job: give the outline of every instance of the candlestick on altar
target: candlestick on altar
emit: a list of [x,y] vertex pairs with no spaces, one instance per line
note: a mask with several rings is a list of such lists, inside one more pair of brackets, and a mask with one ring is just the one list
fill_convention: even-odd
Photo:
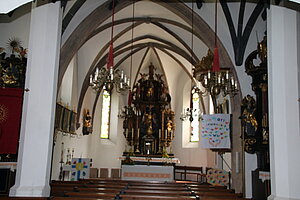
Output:
[[74,148],[72,148],[72,152],[71,159],[72,160],[74,156]]
[[63,163],[63,159],[64,149],[64,143],[62,141],[61,150],[61,158],[60,162]]
[[60,165],[59,180],[62,180],[63,178],[63,162],[64,164],[63,160],[64,148],[64,144],[62,141],[61,152],[61,156]]
[[138,127],[137,132],[136,144],[137,146],[136,147],[136,151],[134,152],[139,153],[140,153],[139,148],[139,138],[140,134],[140,130]]
[[159,129],[159,139],[163,139],[161,137],[161,129]]
[[131,140],[133,146],[134,140],[134,129],[132,127]]

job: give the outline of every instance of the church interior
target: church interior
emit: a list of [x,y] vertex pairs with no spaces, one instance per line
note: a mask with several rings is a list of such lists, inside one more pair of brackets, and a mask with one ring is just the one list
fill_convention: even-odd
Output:
[[[24,0],[18,1],[0,2],[0,198],[32,197],[45,199],[56,194],[62,198],[77,199],[211,199],[295,200],[300,199],[299,183],[300,167],[299,69],[300,25],[299,2],[284,0],[136,0]],[[106,189],[105,196],[78,196],[82,188],[78,185],[72,187],[76,195],[62,192],[62,184],[82,184],[89,185],[115,185],[113,189]],[[214,191],[218,196],[209,195],[203,188]],[[152,192],[159,187],[160,198]],[[150,192],[144,187],[153,187]]]

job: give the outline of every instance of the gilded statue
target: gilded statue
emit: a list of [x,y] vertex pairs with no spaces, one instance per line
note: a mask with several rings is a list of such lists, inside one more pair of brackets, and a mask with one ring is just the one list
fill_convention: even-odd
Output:
[[151,87],[152,88],[148,88],[147,95],[147,97],[152,97],[154,93],[154,89]]
[[147,135],[150,135],[148,136],[152,135],[153,132],[152,123],[153,116],[150,114],[145,114],[146,117],[145,122],[145,123],[147,127]]
[[264,36],[263,40],[259,43],[258,44],[257,48],[258,54],[259,57],[262,62],[262,63],[266,63],[267,61],[267,36]]
[[245,108],[242,114],[243,118],[246,123],[250,123],[255,129],[255,131],[256,131],[258,127],[258,123],[256,119],[255,114],[256,109],[255,104],[256,104],[254,98],[252,96],[248,95],[242,100],[242,105],[246,107]]
[[92,121],[91,123],[92,118],[89,112],[89,109],[85,110],[84,109],[83,124],[83,135],[88,135],[92,133]]

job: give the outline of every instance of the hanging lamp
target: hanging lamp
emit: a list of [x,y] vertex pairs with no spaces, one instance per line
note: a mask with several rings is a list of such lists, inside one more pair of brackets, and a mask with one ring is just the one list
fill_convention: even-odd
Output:
[[123,70],[115,69],[114,68],[114,49],[113,45],[114,41],[113,34],[114,36],[114,24],[115,4],[115,0],[112,0],[112,18],[111,35],[108,54],[106,67],[102,67],[101,69],[97,68],[96,69],[94,73],[90,75],[90,86],[95,90],[99,92],[101,92],[102,89],[106,90],[111,93],[115,85],[115,87],[117,92],[119,93],[126,94],[130,87],[130,79],[125,75]]
[[220,62],[218,45],[217,34],[217,0],[216,0],[215,5],[215,40],[214,53],[209,49],[206,56],[202,58],[202,60],[195,66],[193,75],[212,96],[217,96],[222,93],[223,96],[229,95],[232,96],[236,95],[238,93],[237,80],[235,80],[234,76],[231,72],[230,68],[220,68]]

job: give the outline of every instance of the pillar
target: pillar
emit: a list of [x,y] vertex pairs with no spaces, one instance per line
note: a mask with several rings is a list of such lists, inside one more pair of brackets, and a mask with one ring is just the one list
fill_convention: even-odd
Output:
[[297,41],[297,12],[283,7],[275,6],[271,5],[268,11],[267,33],[268,35],[268,68],[269,88],[270,136],[271,192],[270,200],[295,200],[300,199],[299,181],[300,173],[300,159],[299,155],[300,149],[299,110],[299,104],[298,100],[299,96],[298,73],[297,56],[299,55]]
[[50,186],[49,186],[54,124],[55,109],[57,88],[58,66],[61,31],[61,15],[60,2],[55,3],[50,3],[36,7],[36,0],[32,8],[31,15],[29,45],[29,50],[26,77],[25,88],[29,88],[29,92],[25,92],[24,97],[21,127],[16,179],[15,185],[10,190],[10,196],[15,196],[46,197],[50,195]]

